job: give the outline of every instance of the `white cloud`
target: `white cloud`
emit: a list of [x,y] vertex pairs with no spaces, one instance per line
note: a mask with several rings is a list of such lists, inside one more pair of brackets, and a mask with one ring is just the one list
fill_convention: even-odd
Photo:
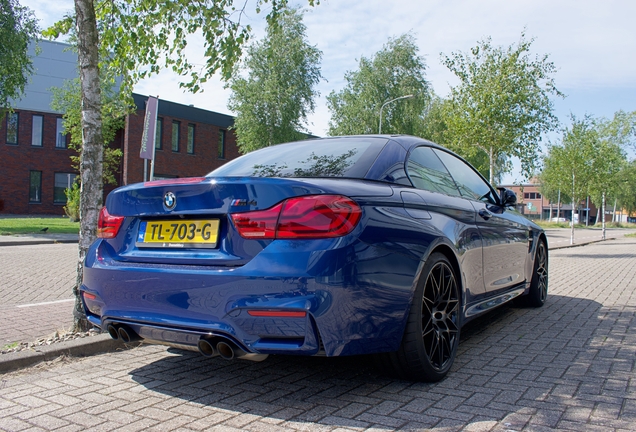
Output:
[[[329,118],[325,97],[332,90],[340,90],[344,85],[344,72],[356,69],[360,56],[371,57],[390,38],[412,30],[428,63],[428,77],[437,93],[444,95],[448,90],[448,83],[454,84],[454,77],[439,62],[440,52],[467,51],[480,39],[490,35],[495,45],[508,45],[517,41],[524,27],[528,36],[537,38],[532,47],[537,54],[548,54],[559,70],[556,76],[557,86],[573,96],[572,106],[567,100],[558,103],[559,115],[563,117],[570,111],[606,116],[619,109],[636,110],[636,99],[616,96],[636,93],[636,56],[636,27],[632,24],[636,11],[636,2],[621,0],[608,0],[601,2],[593,0],[461,0],[391,0],[369,0],[361,1],[339,0],[322,0],[320,5],[307,9],[305,20],[309,41],[323,51],[322,73],[326,80],[319,85],[321,95],[316,112],[310,118],[310,130],[317,135],[325,134]],[[205,84],[205,92],[194,96],[179,89],[177,76],[165,72],[141,83],[135,88],[138,93],[157,95],[166,99],[224,113],[228,112],[226,103],[229,93],[219,80]],[[50,25],[74,7],[72,0],[21,0],[22,4],[32,8],[44,26]],[[264,30],[264,14],[249,13],[245,22],[253,26],[256,39],[262,37]],[[200,44],[189,48],[194,58],[203,51]],[[604,107],[602,113],[595,110],[600,106]],[[303,8],[307,2],[297,2]]]

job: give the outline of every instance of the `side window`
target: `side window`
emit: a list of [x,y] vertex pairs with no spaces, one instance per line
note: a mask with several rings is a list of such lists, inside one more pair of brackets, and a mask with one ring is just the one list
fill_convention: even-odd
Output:
[[30,171],[29,178],[29,203],[40,203],[41,201],[42,176],[42,171]]
[[6,143],[9,144],[17,145],[18,143],[19,118],[19,114],[15,112],[6,114]]
[[453,179],[443,164],[430,147],[417,147],[410,153],[407,165],[407,172],[410,179],[414,186],[419,189],[446,194],[453,196],[461,196]]
[[32,146],[38,147],[42,147],[43,143],[43,116],[39,115],[32,115]]
[[163,123],[163,118],[159,117],[158,116],[156,123],[155,145],[155,149],[161,150],[162,149],[162,145]]
[[456,183],[463,197],[474,200],[496,204],[497,202],[495,193],[489,184],[468,164],[454,156],[446,152],[435,149],[435,153],[437,154],[452,176]]
[[57,118],[56,121],[56,148],[66,148],[67,146],[67,135],[64,127],[63,120],[62,118]]
[[72,173],[55,173],[54,180],[54,203],[63,204],[67,204],[66,190],[71,188],[74,183],[76,178],[76,174]]
[[172,121],[172,151],[175,152],[179,152],[180,136],[180,122],[176,121]]
[[219,130],[218,152],[217,155],[218,159],[225,159],[225,145],[226,131],[224,130]]
[[193,124],[188,124],[187,148],[187,153],[190,154],[194,154],[194,147],[195,129],[195,125]]

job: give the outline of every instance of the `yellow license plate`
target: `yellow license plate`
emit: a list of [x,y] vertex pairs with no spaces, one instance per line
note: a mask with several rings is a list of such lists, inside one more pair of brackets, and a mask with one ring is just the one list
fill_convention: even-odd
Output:
[[140,226],[137,244],[141,246],[180,247],[215,247],[218,239],[219,224],[219,220],[172,220],[168,221],[142,221]]

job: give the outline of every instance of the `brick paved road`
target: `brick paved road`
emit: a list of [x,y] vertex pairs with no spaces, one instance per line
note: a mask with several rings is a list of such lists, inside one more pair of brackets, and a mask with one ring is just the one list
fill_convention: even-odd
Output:
[[[48,244],[50,245],[0,246],[0,259],[3,275],[0,279],[0,347],[11,342],[30,342],[38,338],[50,335],[57,330],[68,330],[72,325],[72,287],[75,280],[77,249],[77,244]],[[547,230],[550,247],[569,245],[569,230],[565,229]],[[592,239],[600,239],[600,231],[596,229],[577,229],[576,238],[579,243]],[[618,236],[635,230],[614,230],[608,230],[608,236]],[[0,243],[7,239],[2,237]]]
[[[77,256],[77,244],[52,244],[47,245],[7,246],[0,247],[0,263],[2,263],[2,276],[0,280],[0,346],[12,341],[30,341],[62,329],[67,329],[73,324],[72,312],[73,302],[63,301],[72,299],[72,287],[75,279]],[[36,306],[27,305],[50,303]]]
[[271,356],[263,363],[207,359],[195,354],[151,346],[79,360],[67,360],[0,376],[0,430],[158,430],[192,431],[207,430],[375,430],[412,429],[483,431],[613,430],[632,431],[636,429],[636,239],[630,238],[551,252],[551,296],[543,309],[504,308],[465,327],[456,362],[448,378],[437,384],[410,383],[378,375],[364,358],[296,358]]

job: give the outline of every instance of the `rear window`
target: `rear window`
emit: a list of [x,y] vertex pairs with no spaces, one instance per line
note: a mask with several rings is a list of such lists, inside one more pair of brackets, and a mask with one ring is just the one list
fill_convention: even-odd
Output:
[[293,143],[276,145],[252,152],[238,158],[209,173],[208,176],[223,177],[332,177],[363,178],[387,141],[387,139],[378,137],[352,137],[301,141]]

